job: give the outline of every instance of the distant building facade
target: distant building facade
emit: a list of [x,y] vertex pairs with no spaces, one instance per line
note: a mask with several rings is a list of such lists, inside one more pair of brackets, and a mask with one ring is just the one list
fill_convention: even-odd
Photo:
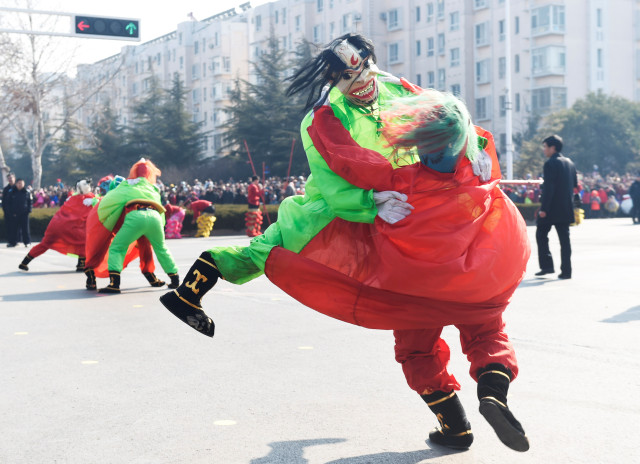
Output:
[[[179,23],[175,31],[141,45],[124,47],[120,55],[78,69],[79,80],[123,63],[115,79],[94,101],[96,106],[108,100],[123,124],[131,119],[131,103],[144,94],[154,74],[163,87],[169,87],[176,74],[190,91],[187,105],[195,121],[200,121],[207,132],[206,156],[221,156],[223,133],[219,126],[225,121],[224,107],[229,104],[228,92],[236,78],[251,80],[249,61],[253,61],[265,50],[268,37],[273,30],[281,48],[292,53],[303,38],[321,45],[347,32],[360,32],[374,41],[380,68],[425,87],[432,87],[459,95],[467,103],[476,123],[494,132],[499,150],[504,151],[506,143],[505,128],[506,69],[505,48],[506,36],[504,0],[279,0],[252,8],[247,4],[204,20]],[[512,115],[514,132],[525,131],[529,116],[568,107],[588,93],[600,91],[636,101],[640,100],[640,0],[512,0],[510,4],[511,74]],[[95,108],[86,107],[81,116],[83,122],[89,121]]]

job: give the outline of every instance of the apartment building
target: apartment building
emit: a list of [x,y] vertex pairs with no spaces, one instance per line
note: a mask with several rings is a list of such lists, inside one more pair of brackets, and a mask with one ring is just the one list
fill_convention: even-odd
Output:
[[[252,80],[248,63],[264,51],[271,31],[275,34],[282,49],[294,52],[296,43],[303,38],[321,45],[346,32],[359,32],[374,40],[379,67],[424,87],[432,87],[459,95],[468,105],[476,123],[494,132],[499,150],[504,151],[506,143],[506,73],[510,72],[513,131],[523,131],[531,115],[568,107],[589,92],[600,91],[640,101],[640,0],[511,0],[509,25],[505,16],[505,0],[279,0],[252,8],[247,4],[204,20],[178,24],[176,31],[141,45],[123,47],[122,54],[79,69],[79,78],[114,67],[122,59],[124,67],[96,101],[109,100],[124,124],[129,119],[130,102],[144,94],[152,74],[160,79],[163,86],[169,86],[174,75],[178,75],[190,90],[188,106],[196,121],[202,121],[211,135],[207,143],[207,156],[219,156],[222,136],[219,125],[224,122],[224,106],[228,104],[227,92],[236,77]],[[511,49],[509,71],[505,54],[507,39]],[[88,107],[82,116],[88,119],[92,110]]]

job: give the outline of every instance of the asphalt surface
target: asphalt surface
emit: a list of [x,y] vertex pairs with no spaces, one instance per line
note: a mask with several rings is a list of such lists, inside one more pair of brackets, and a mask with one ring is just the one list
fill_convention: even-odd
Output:
[[[530,438],[531,450],[521,454],[504,447],[477,410],[474,381],[468,376],[468,363],[460,351],[456,328],[445,328],[444,337],[452,348],[451,368],[462,385],[461,396],[476,438],[469,451],[453,452],[424,442],[436,420],[419,397],[407,387],[401,370],[394,358],[392,333],[353,327],[314,312],[287,296],[263,276],[241,287],[222,282],[204,298],[205,308],[217,325],[213,340],[196,333],[164,309],[157,300],[167,290],[151,288],[134,264],[122,273],[122,295],[102,295],[84,290],[84,275],[74,272],[75,260],[50,251],[31,262],[28,273],[16,269],[27,249],[0,247],[0,463],[182,463],[249,464],[588,463],[640,463],[640,226],[633,226],[630,219],[591,220],[572,230],[574,279],[559,281],[555,275],[538,278],[534,227],[528,227],[533,252],[527,274],[505,314],[509,334],[514,343],[520,363],[520,377],[512,384],[508,403]],[[183,275],[203,250],[215,246],[248,244],[246,236],[220,236],[204,239],[182,239],[168,242]],[[550,233],[553,257],[559,259],[558,237]]]

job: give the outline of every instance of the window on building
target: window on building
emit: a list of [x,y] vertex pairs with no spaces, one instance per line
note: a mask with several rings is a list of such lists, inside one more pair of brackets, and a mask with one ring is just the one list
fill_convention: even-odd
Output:
[[202,76],[203,78],[206,77],[206,73],[207,67],[206,63],[202,63]]
[[295,31],[298,32],[301,30],[301,16],[299,15],[298,14],[295,18]]
[[322,24],[314,26],[313,31],[313,39],[316,44],[324,42],[323,31],[323,25]]
[[490,83],[490,72],[491,60],[488,58],[483,60],[476,62],[476,83],[479,84]]
[[514,33],[515,35],[519,34],[520,30],[520,23],[519,18],[520,17],[516,16],[514,22],[515,22],[514,27]]
[[442,68],[438,70],[438,89],[443,91],[446,90],[446,70]]
[[484,46],[490,44],[489,23],[487,20],[486,22],[480,23],[475,25],[475,42],[476,46]]
[[551,33],[565,33],[565,7],[561,5],[547,5],[542,7],[534,8],[531,14],[531,26],[533,36]]
[[416,56],[421,56],[421,42],[420,40],[416,40]]
[[505,39],[505,20],[502,20],[498,21],[499,41],[504,41]]
[[199,70],[199,66],[194,64],[193,66],[192,64],[192,79],[195,80],[199,79],[200,75]]
[[562,108],[566,108],[566,87],[546,87],[533,90],[531,96],[531,105],[533,111],[545,111]]
[[440,20],[444,20],[445,16],[445,4],[444,0],[438,0],[437,3],[437,19]]
[[282,24],[286,24],[286,8],[282,8]]
[[199,52],[199,43],[200,42],[196,41],[194,43],[194,55],[197,55]]
[[401,50],[401,45],[399,42],[395,42],[388,45],[388,50],[389,62],[390,64],[394,64],[398,63],[402,61]]
[[420,22],[421,16],[421,11],[420,6],[416,6],[415,10],[415,14],[416,22]]
[[445,53],[445,34],[443,33],[439,33],[437,38],[438,42],[438,51],[439,55],[444,55]]
[[181,56],[180,55],[179,64],[180,69],[183,69],[184,67],[184,58],[185,57]]
[[456,67],[460,65],[460,48],[456,47],[457,48],[451,48],[450,51],[450,67]]
[[450,13],[450,31],[455,31],[459,30],[460,24],[460,15],[458,11]]
[[514,100],[515,105],[515,110],[516,112],[520,112],[520,93],[515,93]]
[[329,39],[332,40],[335,36],[335,23],[333,22],[331,22],[329,26]]
[[324,1],[322,0],[316,0],[317,12],[322,12],[323,10],[324,5]]
[[460,96],[461,94],[461,88],[460,84],[455,84],[451,85],[451,93],[456,96]]
[[401,10],[396,8],[388,11],[387,14],[387,29],[390,31],[399,29],[402,27],[401,20]]
[[601,69],[602,67],[603,69],[603,49],[599,48],[597,50],[597,67]]
[[274,23],[277,24],[278,24],[279,20],[279,10],[275,10],[274,15]]
[[255,25],[256,31],[260,31],[261,29],[261,15],[256,15],[255,18]]
[[499,113],[500,117],[502,117],[506,116],[506,96],[502,95],[500,95],[499,98]]
[[427,87],[430,88],[434,88],[435,86],[435,74],[433,71],[429,71],[427,74]]
[[474,0],[474,9],[480,9],[485,8],[489,6],[489,0]]
[[433,56],[434,54],[434,39],[433,37],[429,37],[428,39],[427,37],[427,56]]
[[230,73],[231,71],[231,65],[230,67],[231,62],[230,57],[223,57],[222,60],[223,71],[226,73]]
[[426,4],[426,22],[428,23],[433,21],[434,9],[433,1]]
[[507,138],[506,137],[506,133],[500,133],[499,136],[499,151],[503,153],[505,153],[507,149],[506,142]]
[[515,73],[519,73],[520,71],[520,58],[519,54],[516,54],[514,57],[514,71]]
[[490,119],[490,102],[489,97],[484,97],[480,98],[476,98],[475,103],[476,120],[485,120]]
[[601,8],[597,8],[596,11],[596,25],[598,28],[602,28],[603,21],[602,20],[602,10]]
[[422,80],[421,75],[419,72],[416,76],[416,85],[420,87],[422,86]]
[[342,16],[342,21],[341,25],[342,29],[342,33],[345,33],[350,31],[351,25],[351,16],[350,14],[346,14]]
[[506,70],[506,58],[501,56],[498,60],[499,79],[503,79],[505,78]]
[[541,47],[532,49],[532,75],[536,76],[551,75],[562,75],[566,73],[565,58],[565,47],[563,46],[550,45],[550,46]]

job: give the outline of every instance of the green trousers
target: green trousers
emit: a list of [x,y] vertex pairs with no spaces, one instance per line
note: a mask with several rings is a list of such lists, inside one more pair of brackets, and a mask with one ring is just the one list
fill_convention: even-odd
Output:
[[161,215],[156,210],[150,209],[146,210],[135,210],[126,214],[125,219],[120,229],[115,236],[109,249],[108,264],[109,271],[114,271],[121,272],[122,270],[126,253],[130,244],[143,236],[148,239],[163,270],[168,274],[173,274],[179,271],[170,252],[166,246],[162,219]]

